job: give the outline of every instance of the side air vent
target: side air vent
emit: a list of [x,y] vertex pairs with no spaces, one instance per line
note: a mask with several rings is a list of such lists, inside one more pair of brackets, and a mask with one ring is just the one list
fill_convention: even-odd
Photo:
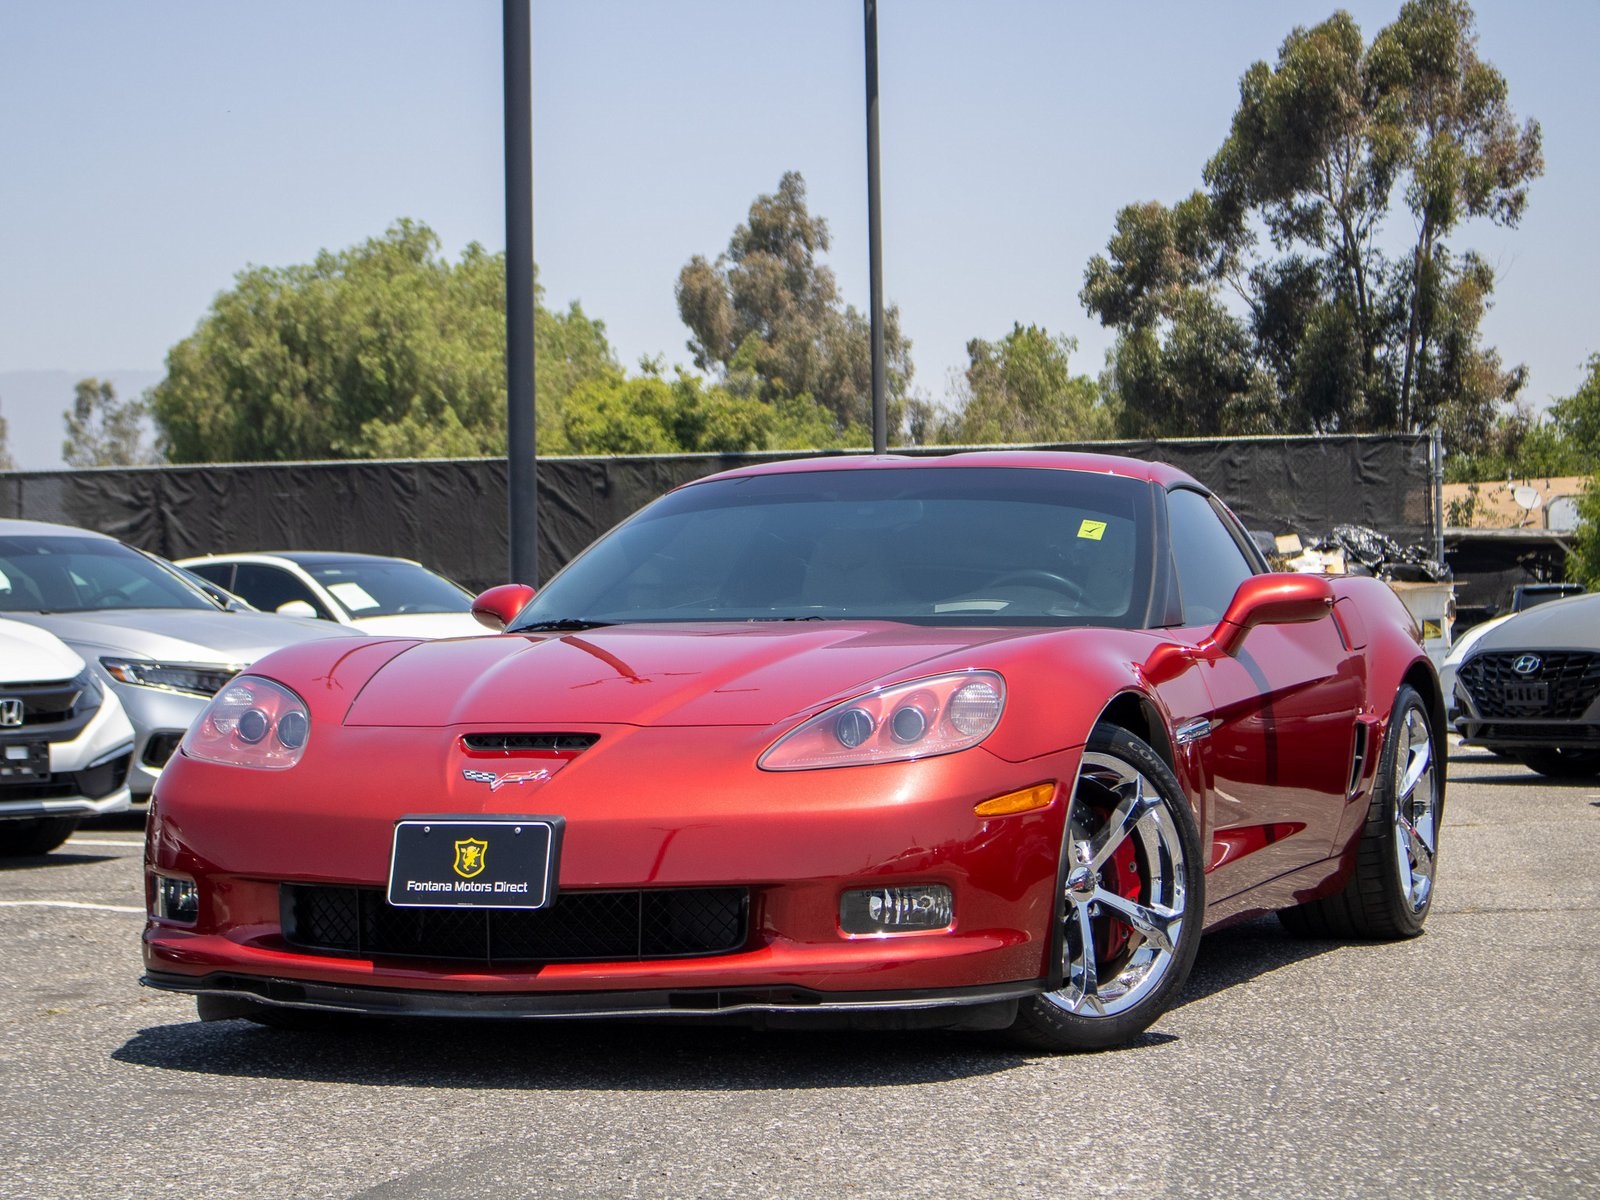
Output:
[[462,743],[468,750],[480,752],[557,752],[576,753],[588,749],[598,740],[598,735],[583,733],[475,733],[462,736]]
[[1365,776],[1370,742],[1370,730],[1364,722],[1358,721],[1355,726],[1351,771],[1347,784],[1347,799],[1355,798]]

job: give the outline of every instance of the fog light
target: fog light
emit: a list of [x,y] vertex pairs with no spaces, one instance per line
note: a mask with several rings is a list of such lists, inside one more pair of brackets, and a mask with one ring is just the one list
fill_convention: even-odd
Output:
[[953,894],[948,886],[934,884],[851,890],[843,894],[840,905],[840,927],[846,934],[875,934],[946,929],[953,923]]
[[163,919],[191,924],[197,921],[199,906],[199,889],[195,881],[162,876],[157,876],[157,916]]

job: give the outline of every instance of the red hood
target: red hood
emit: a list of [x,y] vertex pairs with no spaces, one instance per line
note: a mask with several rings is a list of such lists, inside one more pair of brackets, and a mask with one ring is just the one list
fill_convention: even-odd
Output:
[[344,723],[357,726],[540,725],[570,728],[587,723],[650,725],[767,725],[833,698],[843,698],[891,674],[915,675],[923,663],[932,671],[985,665],[966,650],[1039,632],[906,627],[895,623],[627,626],[560,635],[516,635],[419,643],[397,654],[374,674],[349,710]]

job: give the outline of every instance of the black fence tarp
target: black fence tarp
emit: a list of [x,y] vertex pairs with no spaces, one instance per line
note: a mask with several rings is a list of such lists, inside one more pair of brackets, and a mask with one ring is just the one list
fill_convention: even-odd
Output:
[[[92,528],[169,558],[209,553],[287,549],[347,550],[412,557],[476,590],[505,581],[508,559],[506,462],[500,458],[182,466],[0,474],[0,515]],[[1216,491],[1250,528],[1315,538],[1340,523],[1370,526],[1405,544],[1433,537],[1428,437],[1395,435],[1119,442],[1028,448],[1088,450],[1171,462]],[[540,459],[539,466],[539,561],[548,576],[597,536],[668,489],[718,471],[796,454],[742,454]],[[903,452],[922,455],[950,453],[943,447]]]

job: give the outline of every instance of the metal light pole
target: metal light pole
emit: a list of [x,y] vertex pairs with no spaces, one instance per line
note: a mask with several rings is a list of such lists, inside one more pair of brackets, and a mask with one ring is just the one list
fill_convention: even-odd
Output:
[[864,0],[869,229],[873,441],[875,454],[884,454],[887,449],[886,369],[884,358],[884,319],[882,275],[878,97],[877,10],[876,0]]
[[504,106],[505,161],[508,492],[509,581],[538,585],[538,548],[534,328],[534,264],[532,173],[531,0],[503,0]]

